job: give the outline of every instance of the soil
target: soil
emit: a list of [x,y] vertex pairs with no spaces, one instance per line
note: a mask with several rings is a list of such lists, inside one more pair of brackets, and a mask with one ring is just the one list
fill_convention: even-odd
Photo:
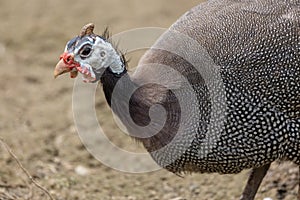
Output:
[[[200,1],[160,0],[145,1],[137,0],[111,0],[107,1],[91,0],[82,1],[66,0],[62,1],[56,0],[15,0],[13,1],[0,1],[0,95],[0,136],[9,146],[32,177],[48,190],[53,197],[58,200],[92,200],[97,199],[106,200],[132,200],[155,199],[171,200],[189,199],[211,200],[238,199],[245,184],[249,171],[245,171],[236,175],[202,174],[188,174],[183,177],[177,176],[162,169],[146,173],[127,173],[116,170],[103,164],[92,156],[83,145],[78,134],[73,120],[72,101],[72,91],[74,82],[67,75],[54,80],[53,75],[53,69],[68,40],[79,33],[80,27],[89,22],[94,22],[96,26],[96,32],[102,32],[107,25],[114,34],[134,28],[149,27],[168,27],[179,17]],[[0,149],[0,199],[50,199],[40,189],[33,185],[14,159],[1,144]],[[255,199],[262,199],[266,198],[290,200],[296,199],[298,175],[298,168],[290,163],[274,163],[263,182]],[[116,145],[130,151],[144,151],[138,144],[120,131],[107,106],[100,88],[97,92],[97,116],[107,137]],[[142,52],[133,52],[128,55],[131,59],[130,65],[134,67]],[[115,154],[111,159],[121,162],[124,158]],[[132,163],[134,167],[139,168],[138,163]]]

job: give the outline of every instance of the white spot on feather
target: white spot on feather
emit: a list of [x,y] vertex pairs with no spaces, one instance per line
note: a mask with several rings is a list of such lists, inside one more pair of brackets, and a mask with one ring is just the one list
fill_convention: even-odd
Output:
[[291,12],[285,14],[284,15],[283,13],[282,18],[287,19],[294,19],[295,15],[294,17],[294,14]]

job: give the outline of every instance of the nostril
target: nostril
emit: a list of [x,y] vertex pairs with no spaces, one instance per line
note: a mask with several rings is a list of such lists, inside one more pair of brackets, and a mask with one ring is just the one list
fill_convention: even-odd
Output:
[[71,64],[72,60],[72,56],[71,55],[67,55],[65,59],[65,61],[69,64]]
[[60,60],[63,60],[65,64],[66,66],[67,64],[67,67],[71,69],[77,67],[78,67],[81,65],[75,61],[74,60],[74,56],[71,52],[70,54],[66,52],[65,52],[60,56]]
[[65,52],[66,53],[63,53],[60,57],[60,59],[63,59],[66,64],[72,64],[73,60],[73,55],[69,54]]

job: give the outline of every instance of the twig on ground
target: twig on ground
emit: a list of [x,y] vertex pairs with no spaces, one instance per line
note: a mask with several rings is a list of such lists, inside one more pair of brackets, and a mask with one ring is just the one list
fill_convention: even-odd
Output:
[[26,175],[30,181],[32,183],[38,188],[44,192],[51,200],[55,200],[54,199],[48,190],[39,184],[23,166],[21,162],[20,162],[18,158],[12,151],[8,145],[4,141],[1,137],[0,140],[0,142],[13,159],[17,162],[18,165]]
[[15,198],[8,193],[4,191],[0,191],[0,199],[5,199],[3,198],[10,200],[14,200]]

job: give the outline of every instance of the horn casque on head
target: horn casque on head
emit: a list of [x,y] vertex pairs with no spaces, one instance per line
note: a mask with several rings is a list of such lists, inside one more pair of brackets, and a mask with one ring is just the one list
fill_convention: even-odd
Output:
[[84,26],[83,27],[81,30],[80,34],[78,35],[81,37],[88,35],[90,35],[94,34],[93,32],[94,28],[94,24],[92,23],[88,23],[90,24],[87,24]]

